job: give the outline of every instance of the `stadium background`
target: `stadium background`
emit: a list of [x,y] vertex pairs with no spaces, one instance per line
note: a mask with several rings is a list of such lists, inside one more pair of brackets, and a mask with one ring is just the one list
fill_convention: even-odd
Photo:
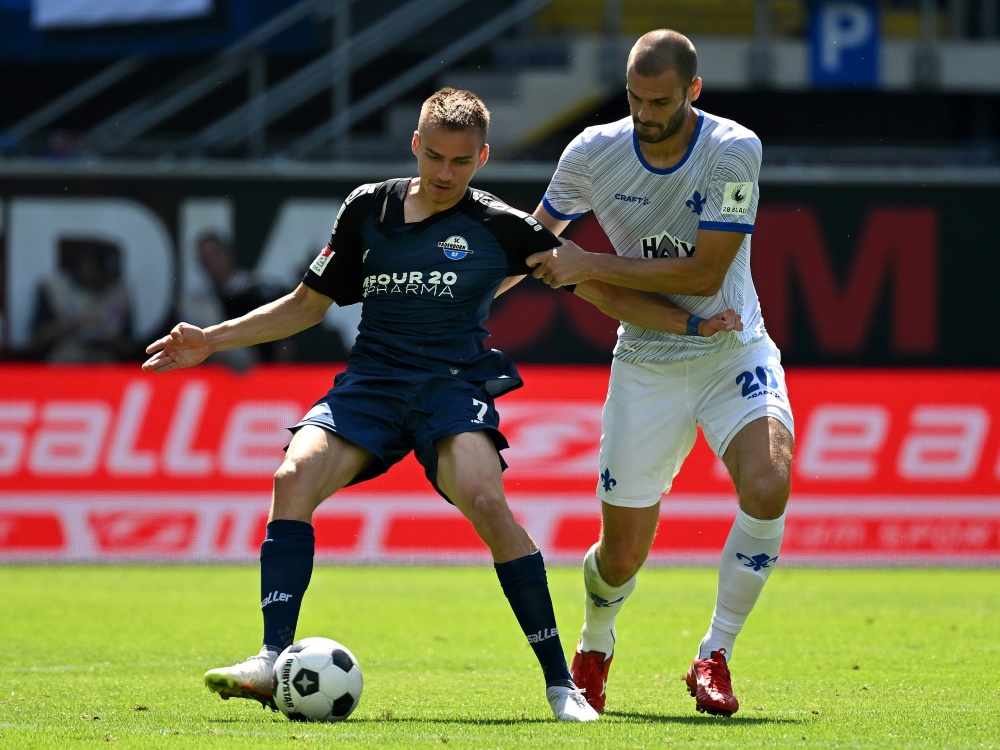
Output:
[[[784,558],[792,564],[1000,564],[999,346],[990,326],[998,246],[990,229],[1000,194],[1000,13],[992,0],[719,1],[535,0],[517,2],[276,0],[110,1],[0,0],[0,558],[6,561],[254,560],[274,472],[290,425],[327,386],[348,352],[357,310],[333,311],[321,328],[296,336],[294,364],[262,365],[238,374],[216,364],[155,379],[138,371],[140,360],[116,366],[50,366],[33,361],[28,339],[35,287],[54,269],[66,240],[96,240],[114,248],[130,291],[138,341],[162,335],[176,319],[179,296],[205,283],[193,255],[193,239],[209,228],[232,237],[242,264],[273,286],[291,288],[326,237],[340,202],[356,184],[412,173],[408,143],[421,99],[443,84],[469,88],[482,95],[493,113],[491,161],[473,183],[528,211],[537,204],[563,146],[581,127],[625,115],[621,75],[627,50],[638,33],[666,25],[688,34],[698,47],[705,91],[697,106],[753,127],[764,142],[760,211],[753,246],[754,275],[769,330],[782,349],[796,414],[797,452]],[[499,301],[490,320],[492,342],[519,361],[528,385],[499,404],[511,444],[507,485],[511,504],[551,559],[574,564],[596,536],[599,512],[593,494],[600,412],[615,325],[572,297],[528,280]],[[337,563],[486,560],[487,555],[459,515],[432,492],[410,461],[379,481],[340,494],[317,514],[319,556]],[[714,562],[731,522],[734,496],[719,464],[700,442],[665,504],[653,561],[686,564]],[[590,219],[575,222],[571,235],[586,247],[608,247]]]

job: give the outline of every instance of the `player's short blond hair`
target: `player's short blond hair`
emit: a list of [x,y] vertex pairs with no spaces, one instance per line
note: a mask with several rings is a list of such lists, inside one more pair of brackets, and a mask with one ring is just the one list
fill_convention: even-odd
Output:
[[418,130],[428,126],[439,127],[450,131],[473,130],[477,133],[482,144],[486,143],[489,125],[490,114],[482,100],[470,91],[451,88],[442,88],[426,99],[422,105],[418,122]]

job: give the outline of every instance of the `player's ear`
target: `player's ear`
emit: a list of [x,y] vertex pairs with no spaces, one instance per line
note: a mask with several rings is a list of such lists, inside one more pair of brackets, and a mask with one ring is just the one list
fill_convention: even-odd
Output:
[[481,150],[479,155],[479,159],[477,169],[483,167],[487,161],[489,156],[489,144],[484,144]]
[[697,100],[702,90],[702,79],[699,77],[695,77],[689,88],[689,101],[693,102]]
[[419,145],[419,133],[416,129],[413,133],[411,144],[411,149],[412,153],[416,156],[418,155]]

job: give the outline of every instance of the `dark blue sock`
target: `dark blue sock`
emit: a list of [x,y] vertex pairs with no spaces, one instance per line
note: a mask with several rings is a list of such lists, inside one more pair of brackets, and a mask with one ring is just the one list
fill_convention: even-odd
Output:
[[543,560],[539,550],[529,555],[507,562],[494,565],[499,581],[513,611],[541,666],[547,685],[572,682],[570,676],[557,628]]
[[310,582],[313,567],[314,547],[314,529],[309,523],[291,520],[274,520],[267,525],[266,537],[261,546],[260,559],[261,603],[264,625],[263,644],[268,648],[280,652],[293,642],[302,599]]

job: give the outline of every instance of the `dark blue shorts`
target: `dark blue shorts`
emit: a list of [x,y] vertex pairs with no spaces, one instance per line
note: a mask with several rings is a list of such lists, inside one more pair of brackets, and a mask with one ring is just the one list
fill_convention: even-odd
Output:
[[[487,431],[498,451],[509,447],[499,428],[499,419],[492,397],[483,386],[443,374],[412,372],[403,376],[367,375],[346,371],[338,374],[330,391],[316,402],[292,431],[308,424],[319,426],[374,454],[379,459],[348,484],[355,484],[378,476],[400,461],[412,450],[424,469],[428,479],[437,489],[436,478],[438,458],[435,441],[444,436],[479,430]],[[500,456],[501,468],[507,465]]]

